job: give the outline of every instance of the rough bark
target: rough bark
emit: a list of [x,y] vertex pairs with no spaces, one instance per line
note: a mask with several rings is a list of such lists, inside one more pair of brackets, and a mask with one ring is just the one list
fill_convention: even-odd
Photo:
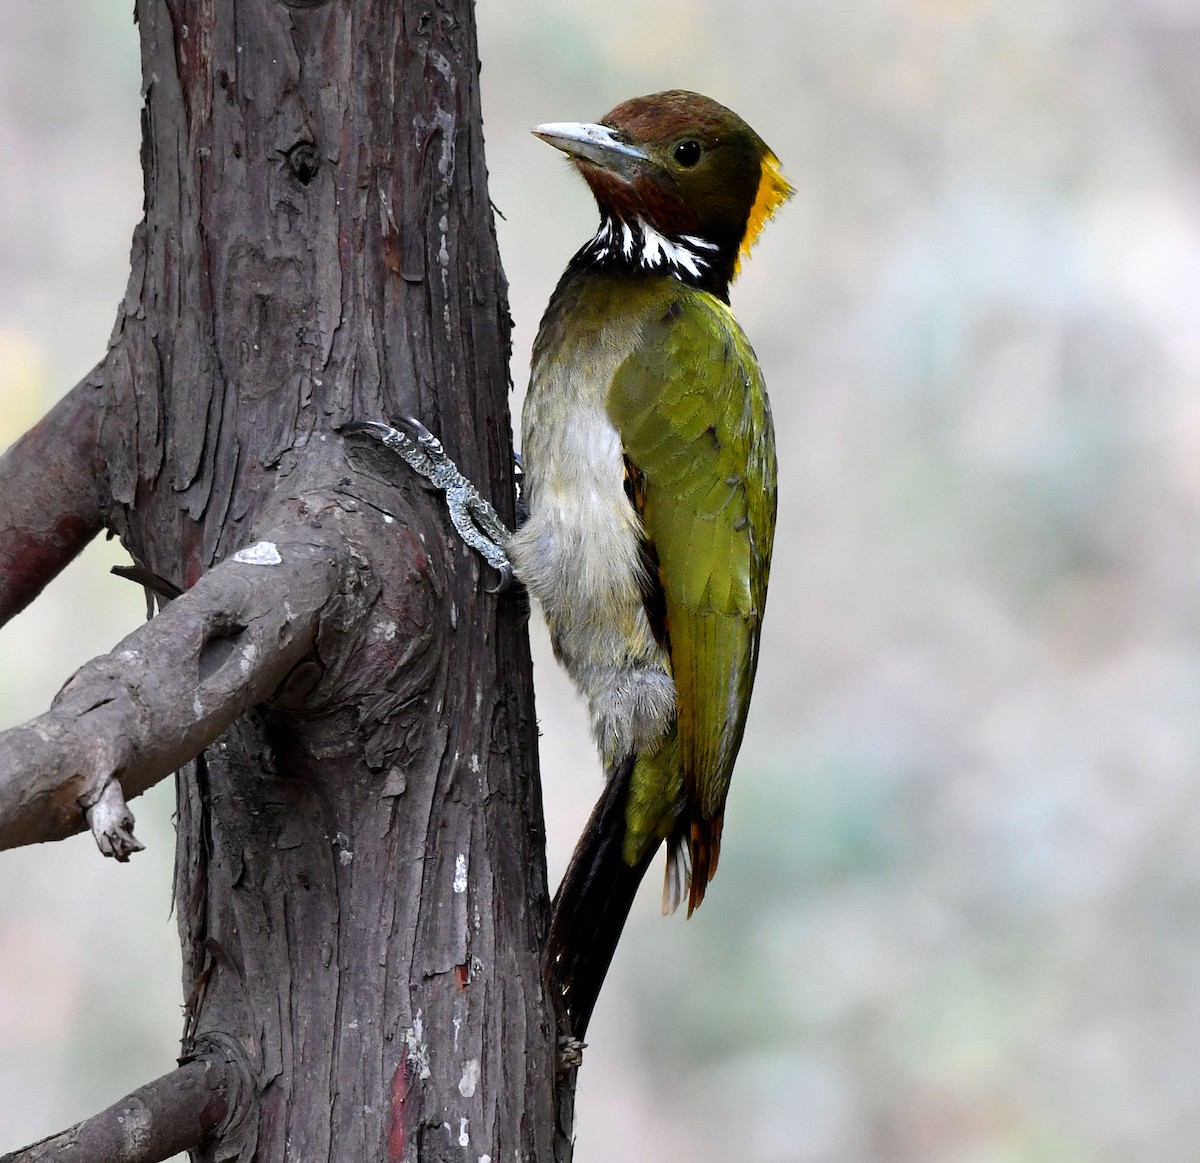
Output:
[[320,623],[338,600],[350,608],[364,603],[366,588],[341,544],[315,535],[303,543],[271,536],[218,565],[164,612],[122,640],[111,653],[86,664],[64,685],[47,714],[0,734],[0,848],[65,838],[89,823],[103,853],[123,860],[142,846],[134,839],[124,799],[136,796],[195,756],[243,713],[272,695],[278,702],[285,677],[316,647],[329,656],[341,643],[318,643]]
[[239,1079],[235,1064],[225,1058],[207,1057],[190,1060],[173,1072],[143,1086],[100,1113],[60,1133],[20,1150],[0,1157],[0,1163],[77,1163],[81,1158],[102,1163],[154,1163],[218,1138],[231,1112],[247,1104],[238,1098],[239,1082],[244,1088],[249,1080]]
[[[538,974],[548,906],[529,661],[521,604],[486,593],[481,563],[455,539],[437,500],[381,450],[337,432],[352,420],[419,415],[510,522],[513,517],[505,293],[487,199],[471,4],[368,0],[136,0],[143,59],[145,218],[134,233],[130,279],[107,357],[69,404],[87,417],[55,498],[31,516],[32,543],[0,524],[0,539],[32,566],[19,576],[0,561],[0,617],[18,610],[101,524],[120,535],[141,576],[184,595],[123,645],[170,639],[156,672],[115,653],[74,679],[76,691],[116,690],[115,708],[65,690],[50,715],[74,722],[61,739],[8,739],[18,764],[8,782],[55,806],[40,833],[27,804],[0,800],[0,824],[17,843],[75,831],[98,783],[133,794],[203,747],[178,773],[177,907],[184,959],[184,1060],[233,1044],[253,1082],[213,1136],[193,1141],[196,1160],[569,1160],[572,1075],[556,1074],[555,1019]],[[246,591],[234,553],[261,542],[316,547],[311,567]],[[104,740],[131,735],[127,750],[75,764],[89,713]],[[196,692],[242,668],[245,681],[223,686],[218,707],[183,708],[166,690]],[[49,747],[58,773],[39,786],[29,767]],[[32,455],[18,449],[7,479],[20,481]],[[83,523],[56,534],[60,517]]]
[[0,510],[0,624],[7,621],[33,601],[44,586],[86,545],[102,526],[97,473],[97,439],[100,399],[99,383],[94,373],[63,398],[53,410],[0,457],[0,496],[5,500]]

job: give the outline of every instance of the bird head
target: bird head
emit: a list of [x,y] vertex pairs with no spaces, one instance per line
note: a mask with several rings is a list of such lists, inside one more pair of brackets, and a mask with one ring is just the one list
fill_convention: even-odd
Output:
[[685,272],[694,264],[700,273],[695,282],[728,285],[768,219],[793,190],[782,173],[777,158],[752,128],[730,109],[693,91],[673,90],[627,100],[596,123],[553,123],[535,127],[534,134],[566,153],[589,184],[606,224],[610,222],[614,250],[622,248],[621,230],[625,230],[626,253],[650,239],[649,253],[680,254]]

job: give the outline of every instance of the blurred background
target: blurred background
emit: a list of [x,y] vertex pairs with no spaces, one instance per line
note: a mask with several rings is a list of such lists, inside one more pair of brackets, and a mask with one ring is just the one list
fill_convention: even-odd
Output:
[[[488,160],[514,314],[516,407],[538,318],[562,267],[596,222],[585,186],[527,128],[545,120],[593,119],[627,96],[677,85],[701,90],[739,110],[775,149],[799,193],[766,231],[733,296],[772,390],[781,459],[780,521],[757,693],[729,806],[720,875],[693,921],[658,917],[658,870],[649,876],[595,1017],[579,1087],[577,1163],[1034,1163],[1195,1162],[1200,1134],[1200,100],[1200,8],[1184,0],[605,0],[527,0],[479,5]],[[140,213],[137,42],[128,7],[103,0],[5,0],[0,57],[0,447],[8,444],[101,356],[126,276],[130,232]],[[99,859],[89,839],[0,855],[0,1151],[62,1128],[172,1066],[180,1029],[179,956],[170,907],[172,788],[163,785],[134,804],[146,851],[125,868]],[[139,590],[106,574],[120,550],[97,544],[0,636],[0,728],[38,714],[72,670],[137,625],[145,612]],[[557,880],[601,782],[578,703],[534,624],[552,879]]]

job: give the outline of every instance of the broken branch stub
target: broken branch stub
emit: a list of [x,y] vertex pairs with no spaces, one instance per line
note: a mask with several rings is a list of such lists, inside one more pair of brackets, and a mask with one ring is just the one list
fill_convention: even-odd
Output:
[[194,757],[245,711],[268,698],[313,648],[322,614],[333,600],[357,585],[357,568],[346,545],[312,530],[278,531],[220,563],[158,615],[122,640],[113,651],[86,664],[64,685],[47,713],[0,734],[0,849],[65,838],[89,825],[102,852],[122,861],[142,847],[133,834],[133,818],[126,803]]
[[178,1153],[200,1147],[217,1135],[243,1099],[247,1086],[233,1058],[205,1054],[184,1062],[179,1068],[143,1086],[96,1115],[46,1139],[0,1157],[0,1163],[52,1163],[59,1160],[78,1163],[157,1163]]

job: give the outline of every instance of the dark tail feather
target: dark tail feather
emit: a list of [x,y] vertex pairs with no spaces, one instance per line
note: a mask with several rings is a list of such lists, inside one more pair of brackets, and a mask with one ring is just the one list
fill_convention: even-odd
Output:
[[690,847],[691,873],[689,885],[688,918],[703,901],[707,887],[716,873],[719,858],[723,825],[723,813],[709,820],[693,819],[690,825]]
[[635,757],[631,755],[613,771],[580,839],[554,900],[543,973],[548,990],[559,996],[573,1037],[582,1040],[641,880],[658,847],[652,843],[635,866],[626,864],[623,853],[626,803]]

